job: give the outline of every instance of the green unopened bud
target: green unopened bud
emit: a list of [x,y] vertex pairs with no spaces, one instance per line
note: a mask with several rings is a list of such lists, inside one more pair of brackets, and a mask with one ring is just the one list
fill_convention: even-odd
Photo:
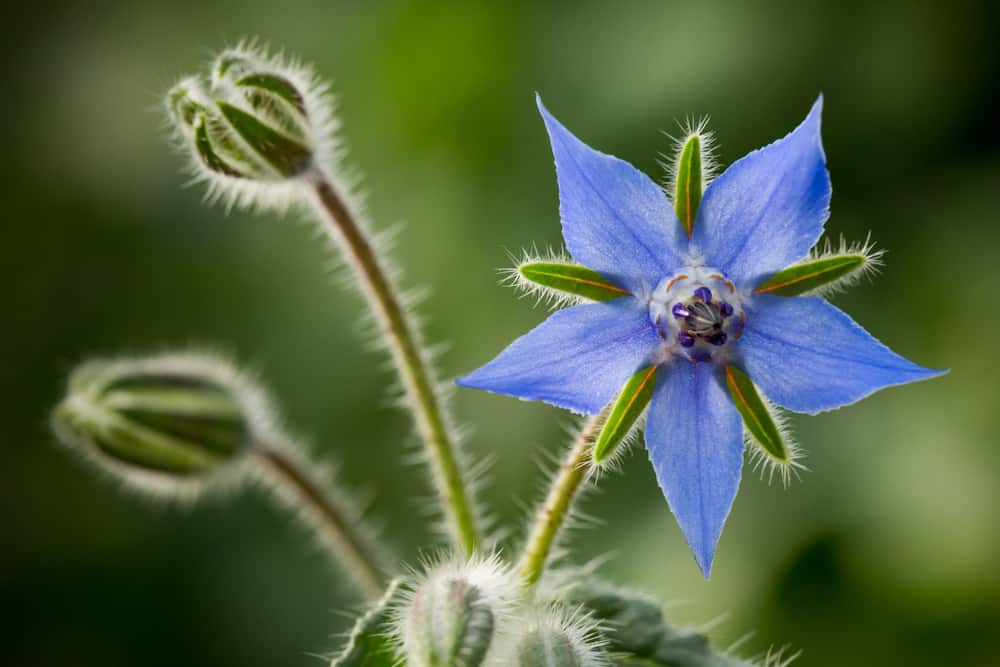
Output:
[[308,120],[304,94],[288,75],[275,72],[267,63],[260,62],[242,50],[226,50],[217,57],[212,73],[214,84],[218,87],[232,87],[240,91],[255,112],[262,114],[302,143],[307,140]]
[[167,106],[181,137],[209,174],[260,182],[279,182],[302,175],[311,168],[314,159],[313,134],[307,113],[305,84],[296,81],[305,75],[289,68],[283,73],[279,65],[257,58],[248,51],[239,49],[224,52],[213,65],[210,83],[188,77],[170,90],[167,96]]
[[202,479],[238,460],[267,426],[265,401],[234,368],[215,358],[196,355],[165,355],[144,359],[89,362],[79,368],[70,378],[68,395],[55,411],[52,424],[61,440],[113,472],[122,474],[127,481],[181,481]]
[[517,643],[516,654],[518,667],[602,667],[609,664],[599,635],[595,623],[585,616],[569,613],[556,608],[541,611],[538,616],[528,627]]
[[467,564],[444,563],[431,570],[424,581],[417,586],[401,617],[403,641],[408,665],[420,667],[476,667],[485,663],[492,648],[496,645],[499,628],[504,619],[506,606],[515,593],[516,585],[511,574],[494,559],[484,561],[476,560]]

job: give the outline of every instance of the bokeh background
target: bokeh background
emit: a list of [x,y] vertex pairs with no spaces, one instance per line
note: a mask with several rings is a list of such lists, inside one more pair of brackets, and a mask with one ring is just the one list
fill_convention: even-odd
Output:
[[[524,246],[560,245],[553,161],[532,94],[540,90],[554,113],[585,140],[654,174],[680,118],[710,114],[723,165],[790,130],[825,91],[824,138],[835,185],[830,235],[874,239],[891,252],[878,280],[835,300],[897,351],[926,365],[952,369],[944,379],[887,391],[846,410],[792,421],[812,469],[786,490],[748,472],[722,540],[712,581],[703,581],[659,492],[641,447],[584,507],[604,524],[574,535],[578,562],[613,553],[603,573],[668,600],[671,619],[696,625],[726,615],[710,634],[723,647],[749,631],[746,653],[785,643],[803,651],[802,665],[991,665],[1000,662],[1000,412],[1000,343],[996,296],[1000,283],[1000,159],[995,104],[1000,72],[996,2],[551,3],[300,1],[274,3],[169,1],[78,3],[39,0],[2,23],[3,123],[0,362],[0,526],[0,664],[25,667],[63,665],[322,665],[316,655],[336,649],[358,599],[297,528],[252,491],[185,511],[142,503],[96,478],[53,443],[46,421],[70,368],[86,356],[199,344],[224,349],[255,368],[278,396],[290,423],[342,464],[342,479],[371,493],[392,545],[410,563],[433,541],[414,516],[429,492],[421,470],[402,461],[411,438],[407,416],[383,405],[390,374],[365,340],[359,300],[329,276],[330,253],[307,224],[204,205],[167,145],[158,108],[161,95],[177,76],[200,68],[211,51],[251,34],[313,62],[335,84],[354,164],[366,171],[370,211],[380,227],[405,222],[396,253],[408,284],[434,288],[423,312],[430,340],[451,342],[440,369],[449,378],[485,361],[546,314],[497,284],[496,270]],[[472,455],[497,457],[485,498],[508,526],[519,520],[541,491],[538,461],[562,450],[567,416],[554,408],[463,390],[453,405],[461,422],[473,426]]]

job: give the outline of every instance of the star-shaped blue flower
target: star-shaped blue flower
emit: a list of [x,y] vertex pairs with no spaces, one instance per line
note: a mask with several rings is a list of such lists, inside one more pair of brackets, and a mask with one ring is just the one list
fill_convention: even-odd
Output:
[[581,413],[598,414],[638,370],[655,366],[656,382],[648,412],[644,440],[660,485],[705,577],[709,576],[716,545],[740,483],[744,446],[742,418],[725,384],[724,369],[731,365],[742,369],[771,401],[789,410],[812,414],[850,404],[884,387],[925,379],[940,373],[912,363],[884,346],[839,309],[817,296],[784,297],[754,292],[765,279],[807,256],[820,237],[829,214],[831,186],[820,135],[821,97],[801,124],[787,136],[736,161],[706,188],[689,238],[662,188],[630,164],[589,148],[552,117],[539,100],[538,105],[549,134],[556,164],[563,235],[571,256],[621,290],[622,298],[564,308],[509,346],[491,362],[457,381],[460,385],[549,403]]

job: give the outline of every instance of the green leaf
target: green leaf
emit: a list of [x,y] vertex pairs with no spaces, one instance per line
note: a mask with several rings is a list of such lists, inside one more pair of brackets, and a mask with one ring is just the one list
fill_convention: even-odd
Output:
[[693,227],[703,191],[703,177],[702,144],[701,136],[695,133],[688,137],[683,146],[677,162],[674,201],[675,212],[688,237],[692,236]]
[[233,105],[223,101],[216,102],[222,114],[236,133],[243,139],[250,148],[264,159],[282,176],[290,177],[301,173],[311,161],[312,153],[309,148],[260,121],[253,115]]
[[668,625],[664,620],[660,606],[642,594],[625,590],[597,580],[589,580],[574,586],[568,594],[568,603],[580,605],[596,620],[609,628],[604,637],[609,641],[608,653],[623,655],[623,665],[652,665],[664,667],[749,667],[749,663],[713,650],[706,637],[692,630],[678,628]]
[[651,399],[655,383],[656,366],[652,366],[639,371],[630,378],[619,394],[602,428],[595,445],[592,458],[595,464],[601,464],[611,456],[628,433]]
[[840,253],[834,255],[811,259],[791,266],[778,272],[754,290],[755,294],[772,294],[782,296],[794,296],[843,283],[858,272],[864,270],[871,260],[869,255],[862,253]]
[[530,262],[519,265],[517,269],[521,277],[544,287],[568,293],[594,301],[606,301],[629,295],[628,291],[616,286],[609,282],[597,272],[583,266],[562,262]]
[[770,412],[750,379],[744,372],[732,365],[726,365],[725,370],[726,382],[731,396],[743,419],[744,424],[761,447],[773,458],[783,463],[788,463],[791,459],[789,448],[785,444],[780,432]]
[[394,609],[399,606],[405,593],[405,582],[398,577],[390,583],[384,596],[363,616],[358,619],[351,633],[348,644],[340,654],[332,659],[331,667],[396,667],[398,662],[390,632]]

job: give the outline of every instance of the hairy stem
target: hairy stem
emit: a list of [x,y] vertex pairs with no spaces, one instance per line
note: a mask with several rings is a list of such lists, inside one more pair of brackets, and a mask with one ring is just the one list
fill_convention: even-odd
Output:
[[387,582],[380,564],[379,551],[371,538],[363,529],[356,513],[344,500],[326,491],[308,472],[305,463],[290,452],[281,448],[264,446],[251,450],[260,464],[262,471],[293,508],[301,510],[303,515],[316,530],[323,542],[330,547],[336,558],[346,569],[351,576],[354,584],[371,600],[377,599],[383,594]]
[[529,586],[533,586],[540,579],[555,544],[570,515],[573,504],[577,498],[588,475],[593,448],[608,414],[606,409],[599,415],[587,420],[562,464],[554,476],[547,497],[535,516],[525,548],[518,565],[519,573]]
[[433,379],[413,326],[407,316],[394,285],[352,211],[327,179],[318,176],[312,183],[317,207],[328,224],[329,230],[341,244],[348,256],[379,326],[386,337],[391,354],[399,373],[432,469],[437,492],[446,514],[454,540],[468,556],[473,553],[479,538],[469,495],[457,457],[456,445],[450,434],[441,399],[434,386]]

